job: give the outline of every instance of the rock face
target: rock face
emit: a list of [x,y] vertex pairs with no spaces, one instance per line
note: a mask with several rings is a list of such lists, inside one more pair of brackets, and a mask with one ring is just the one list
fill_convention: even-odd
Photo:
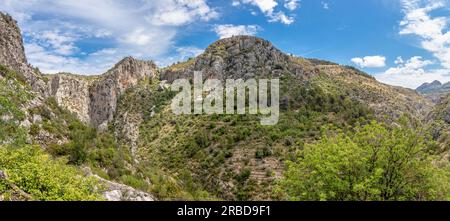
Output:
[[33,88],[34,92],[38,92],[44,97],[54,97],[60,106],[67,109],[73,113],[82,121],[100,129],[106,129],[107,124],[112,120],[116,109],[118,97],[124,93],[129,88],[134,86],[141,80],[145,78],[153,78],[157,76],[157,69],[155,64],[150,61],[142,61],[129,57],[125,58],[105,74],[99,76],[89,77],[79,76],[68,74],[58,74],[49,76],[49,81],[46,83],[40,72],[31,67],[28,63],[25,55],[22,37],[20,30],[16,22],[8,15],[0,13],[0,64],[12,70],[18,71]]
[[102,130],[106,129],[108,123],[112,121],[117,107],[117,99],[129,88],[135,86],[142,80],[146,78],[155,78],[157,75],[157,69],[153,62],[147,61],[142,61],[129,57],[119,62],[116,66],[103,75],[91,77],[78,76],[67,74],[59,74],[51,76],[50,85],[50,94],[54,96],[59,105],[67,109],[78,116],[80,120]]
[[124,59],[104,75],[99,77],[99,80],[95,81],[89,89],[89,96],[90,100],[89,109],[89,114],[90,122],[92,125],[101,129],[105,129],[108,123],[113,120],[114,115],[117,105],[117,101],[120,95],[121,95],[129,88],[137,85],[139,81],[143,80],[145,78],[155,78],[157,75],[157,69],[155,63],[148,61],[142,61],[129,57]]
[[25,55],[21,32],[18,26],[16,21],[14,20],[8,15],[0,13],[0,63],[10,69],[20,72],[28,83],[32,86],[35,91],[41,93],[42,95],[46,95],[46,85],[41,76],[39,72],[32,68],[28,63]]
[[219,79],[233,78],[251,78],[256,76],[261,77],[272,75],[274,70],[279,69],[286,66],[288,61],[288,56],[284,54],[273,46],[270,42],[262,39],[250,36],[238,36],[217,41],[207,48],[205,52],[197,60],[195,66],[195,70],[203,70],[204,74],[208,76],[213,76]]
[[54,97],[59,105],[64,107],[71,112],[77,115],[78,119],[85,123],[90,123],[89,110],[90,101],[89,92],[89,83],[88,81],[76,76],[65,74],[59,74],[51,77],[49,91],[50,95]]
[[289,61],[289,57],[276,48],[268,41],[252,36],[236,36],[229,38],[223,39],[214,43],[207,48],[204,53],[197,58],[184,68],[170,67],[162,71],[161,75],[161,79],[170,83],[174,80],[180,78],[188,78],[193,76],[193,71],[202,71],[205,78],[214,78],[223,80],[228,79],[236,79],[241,78],[246,79],[256,77],[267,77],[281,74],[282,70],[288,66]]
[[97,176],[98,179],[105,185],[106,185],[107,189],[104,193],[103,191],[103,196],[106,200],[111,201],[155,201],[155,199],[151,194],[131,188],[131,187],[121,184],[112,182],[101,178]]
[[154,201],[157,199],[152,195],[148,193],[138,190],[126,185],[110,181],[100,177],[92,173],[91,169],[88,167],[83,167],[82,170],[86,176],[96,178],[102,186],[101,191],[102,196],[108,201]]

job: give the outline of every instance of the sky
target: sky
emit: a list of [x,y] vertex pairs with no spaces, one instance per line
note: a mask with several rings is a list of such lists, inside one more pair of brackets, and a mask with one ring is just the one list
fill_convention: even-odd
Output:
[[196,56],[202,53],[206,47],[217,40],[235,35],[254,35],[271,41],[276,47],[285,52],[296,56],[322,59],[357,67],[374,76],[383,83],[411,88],[415,88],[423,83],[438,80],[444,83],[450,81],[450,0],[248,0],[63,0],[0,0],[0,11],[9,13],[18,21],[23,33],[26,53],[30,63],[46,73],[68,72],[87,75],[100,74],[105,72],[124,57],[131,56],[146,60],[152,60],[161,67]]

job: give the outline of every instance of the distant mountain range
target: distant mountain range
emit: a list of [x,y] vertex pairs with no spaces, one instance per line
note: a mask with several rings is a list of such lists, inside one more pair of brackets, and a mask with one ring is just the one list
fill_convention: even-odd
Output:
[[422,94],[427,94],[446,93],[450,93],[450,82],[444,83],[444,84],[439,81],[436,80],[431,83],[425,83],[416,89],[416,91]]
[[436,103],[438,103],[449,94],[450,94],[450,82],[444,83],[444,84],[437,80],[430,83],[425,83],[416,89],[417,92],[423,95],[432,100]]

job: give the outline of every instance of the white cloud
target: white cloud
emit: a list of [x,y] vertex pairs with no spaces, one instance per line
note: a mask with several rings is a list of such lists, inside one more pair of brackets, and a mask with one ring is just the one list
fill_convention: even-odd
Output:
[[322,3],[321,1],[322,8],[326,10],[329,10],[330,8],[329,3],[323,1]]
[[441,9],[447,10],[448,3],[444,0],[401,0],[403,11],[405,15],[403,19],[400,23],[399,35],[413,35],[419,38],[421,47],[432,54],[438,61],[424,60],[419,56],[413,57],[405,62],[402,57],[398,57],[394,63],[399,66],[387,70],[386,72],[378,75],[377,79],[383,82],[394,85],[402,86],[415,89],[425,82],[430,82],[436,80],[443,82],[450,82],[450,34],[448,27],[450,20],[450,16],[432,17],[430,12]]
[[363,68],[377,68],[384,67],[387,65],[385,64],[386,58],[383,56],[367,56],[363,58],[358,57],[351,59],[352,62],[359,66]]
[[289,10],[293,11],[297,9],[300,5],[300,0],[285,0],[284,7],[288,9]]
[[[278,2],[275,0],[240,0],[239,3],[233,3],[233,5],[238,6],[242,4],[249,4],[257,7],[263,14],[269,18],[269,22],[279,22],[288,25],[292,24],[295,20],[293,16],[291,15],[286,15],[286,13],[282,11],[275,11],[275,9],[278,5]],[[290,9],[295,10],[298,6],[298,1],[296,0],[287,0],[285,5],[284,5],[287,9],[292,10]],[[238,0],[234,1],[237,2]]]
[[[218,12],[209,6],[206,0],[137,0],[133,1],[119,0],[92,1],[88,0],[67,0],[63,1],[43,0],[18,1],[14,0],[0,0],[0,10],[12,14],[19,22],[25,37],[27,55],[31,64],[38,67],[44,72],[51,73],[62,71],[68,71],[83,74],[98,74],[104,72],[113,64],[125,56],[132,56],[142,59],[151,59],[162,60],[166,58],[168,53],[177,53],[174,41],[181,26],[196,22],[206,22],[219,17]],[[88,51],[83,51],[82,45],[87,45]],[[95,47],[88,45],[93,43]],[[91,51],[94,47],[97,51]]]
[[270,16],[270,22],[280,22],[284,24],[289,25],[293,23],[295,21],[293,17],[290,17],[285,14],[285,13],[280,11],[280,12],[275,13]]
[[429,14],[438,9],[446,8],[449,4],[445,1],[439,0],[432,1],[428,0],[402,0],[403,10],[405,14],[404,18],[400,23],[400,35],[415,35],[419,37],[421,41],[421,47],[430,52],[439,60],[441,65],[446,69],[450,69],[450,31],[447,30],[450,20],[450,16],[444,17],[433,17]]
[[395,64],[400,65],[398,64],[403,64],[404,62],[403,58],[400,56],[396,58],[395,63]]
[[246,25],[248,26],[242,25],[237,25],[237,26],[229,24],[224,24],[226,25],[218,25],[213,28],[216,33],[221,39],[239,35],[256,35],[258,31],[259,27],[255,25]]
[[186,60],[186,59],[195,57],[203,53],[204,51],[204,49],[202,49],[195,47],[190,46],[188,47],[180,47],[176,49],[176,50],[181,58],[181,60]]
[[213,9],[208,6],[205,0],[166,0],[164,1],[154,1],[157,3],[151,3],[151,8],[154,8],[156,11],[147,17],[155,24],[160,25],[173,25],[178,26],[187,24],[199,19],[206,21],[217,18],[219,14]]
[[415,56],[404,62],[400,56],[397,60],[399,64],[397,67],[392,68],[388,69],[385,73],[379,74],[375,76],[379,81],[392,85],[405,87],[413,89],[417,88],[425,82],[430,82],[434,80],[438,80],[442,82],[447,82],[450,78],[448,71],[444,69],[437,69],[430,71],[425,70],[426,67],[433,64],[433,62],[429,60],[425,60],[419,56]]
[[232,6],[236,6],[235,7],[240,5],[241,4],[239,0],[233,0],[232,2]]

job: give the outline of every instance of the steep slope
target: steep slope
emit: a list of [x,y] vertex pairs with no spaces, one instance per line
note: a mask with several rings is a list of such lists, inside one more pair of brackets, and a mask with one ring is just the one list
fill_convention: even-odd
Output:
[[36,70],[29,65],[26,58],[24,51],[24,47],[22,41],[22,36],[19,28],[16,21],[8,15],[4,14],[0,12],[0,58],[1,64],[10,69],[15,70],[21,73],[28,84],[30,84],[34,90],[42,95],[46,95],[46,85],[41,76],[38,70]]
[[[186,62],[176,64],[161,70],[161,78],[162,84],[171,82],[179,78],[192,78],[194,71],[202,71],[205,78],[232,79],[265,78],[278,77],[281,81],[281,114],[279,123],[272,127],[261,127],[258,116],[175,116],[168,105],[172,94],[163,87],[138,87],[128,93],[120,103],[119,112],[139,116],[140,127],[139,136],[135,133],[135,137],[139,139],[133,152],[144,174],[161,174],[151,179],[152,183],[160,182],[158,188],[152,190],[161,198],[190,198],[199,199],[215,197],[232,200],[271,199],[273,184],[284,172],[284,161],[292,157],[296,150],[303,148],[305,143],[311,143],[321,138],[322,131],[324,126],[338,130],[351,130],[355,125],[364,124],[374,119],[390,123],[395,121],[404,114],[421,122],[432,107],[432,103],[412,90],[385,85],[378,82],[372,77],[353,68],[341,66],[330,62],[288,56],[277,49],[269,42],[258,38],[247,36],[237,36],[216,42],[207,48],[203,54]],[[162,99],[140,99],[153,96]],[[166,188],[171,188],[175,190],[167,192]]]
[[[0,150],[4,151],[12,147],[15,155],[31,149],[28,145],[38,145],[49,153],[56,157],[62,156],[68,159],[71,164],[90,166],[96,173],[104,175],[103,170],[113,169],[124,179],[133,180],[131,167],[125,169],[125,164],[132,161],[127,156],[127,148],[120,148],[112,136],[107,132],[99,133],[95,128],[91,128],[87,124],[99,127],[111,119],[114,112],[118,96],[143,78],[155,76],[155,67],[152,62],[139,61],[132,58],[125,59],[104,75],[93,77],[85,77],[68,74],[62,74],[45,76],[28,64],[25,56],[21,33],[16,23],[10,16],[0,13]],[[43,166],[53,168],[62,173],[46,177],[37,175],[29,177],[23,177],[27,174],[14,174],[14,180],[8,180],[4,174],[5,170],[12,169],[1,163],[0,168],[3,174],[0,178],[0,199],[17,199],[24,196],[39,200],[43,198],[33,193],[26,193],[17,187],[21,179],[30,179],[26,182],[36,182],[40,179],[44,179],[50,182],[57,183],[69,176],[80,177],[81,171],[65,165],[66,160],[47,160]],[[99,199],[116,200],[154,200],[153,196],[149,194],[118,183],[111,182],[88,173],[86,176],[93,176],[101,185],[105,184],[106,188]],[[13,167],[28,162],[19,162],[22,157],[8,161]],[[49,197],[58,197],[50,192],[54,185],[41,188],[48,189]],[[48,155],[37,154],[28,157],[44,158]],[[91,191],[102,190],[98,188],[90,188]],[[119,180],[116,176],[109,179]],[[81,187],[84,182],[76,184]],[[77,191],[76,186],[72,191]]]
[[107,129],[107,125],[113,118],[116,108],[118,98],[129,88],[135,86],[138,82],[147,78],[155,78],[157,73],[156,67],[153,62],[136,60],[136,59],[129,57],[121,61],[105,74],[98,76],[90,76],[90,77],[67,74],[59,74],[47,76],[49,80],[49,94],[54,97],[59,105],[67,109],[78,116],[77,117],[85,123],[89,124],[103,131]]
[[450,95],[448,95],[442,99],[440,103],[436,105],[432,112],[429,114],[428,118],[434,139],[438,140],[442,145],[441,150],[445,152],[446,151],[450,151]]

